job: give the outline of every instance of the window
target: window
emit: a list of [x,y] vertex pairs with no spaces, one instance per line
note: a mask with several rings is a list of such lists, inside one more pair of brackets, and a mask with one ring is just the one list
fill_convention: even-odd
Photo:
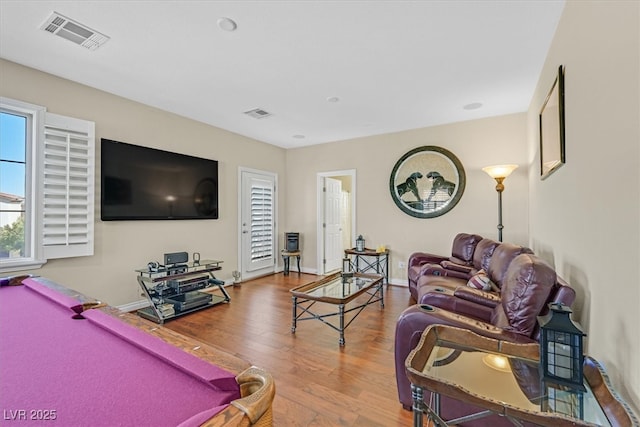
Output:
[[31,116],[17,112],[10,112],[0,111],[0,258],[21,258],[27,256],[28,249],[24,244],[28,240],[25,235],[25,218],[26,208],[25,201],[26,189],[27,143],[30,138],[28,131],[31,121]]
[[42,107],[0,97],[0,271],[18,270],[39,267],[48,259],[92,255],[93,251],[94,178],[94,123],[49,113]]

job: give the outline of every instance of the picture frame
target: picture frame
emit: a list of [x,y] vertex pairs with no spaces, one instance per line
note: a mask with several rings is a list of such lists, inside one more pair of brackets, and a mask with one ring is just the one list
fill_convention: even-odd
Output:
[[560,65],[557,75],[539,114],[539,127],[540,131],[539,135],[540,145],[540,171],[541,181],[547,178],[554,172],[566,163],[565,152],[565,110],[564,87],[564,68]]
[[462,197],[466,183],[466,175],[461,162],[453,153],[441,147],[435,146],[422,146],[405,153],[395,164],[392,170],[389,182],[389,189],[394,202],[404,213],[417,218],[433,218],[443,215],[453,209]]

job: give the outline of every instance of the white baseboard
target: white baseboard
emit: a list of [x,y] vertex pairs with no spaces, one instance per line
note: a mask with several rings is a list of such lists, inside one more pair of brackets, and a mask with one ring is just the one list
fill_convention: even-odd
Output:
[[[125,304],[115,307],[118,309],[125,312],[131,312],[150,306],[149,300],[143,299],[129,303]],[[233,282],[229,280],[225,282],[224,287],[232,286]],[[217,288],[210,287],[208,289],[212,290]]]
[[127,312],[132,312],[149,306],[150,304],[148,300],[144,299],[145,300],[140,300],[129,303],[115,307],[122,311]]
[[[303,273],[314,274],[318,274],[318,273],[317,269],[313,269],[302,267],[301,266],[300,272]],[[276,273],[281,273],[285,270],[284,269],[283,267],[279,267],[273,272]],[[296,267],[294,267],[289,269],[290,273],[298,273],[298,271]]]
[[[132,312],[150,306],[149,300],[143,299],[137,301],[117,306],[115,307],[118,309],[125,312]],[[407,280],[390,278],[389,285],[408,287],[408,283]],[[301,268],[301,272],[306,273],[313,274],[317,274],[317,270],[304,268]],[[233,286],[233,281],[225,281],[224,287]],[[291,269],[289,273],[297,273],[297,269],[293,271]],[[281,268],[280,270],[275,272],[277,273],[282,272]]]
[[389,283],[389,284],[397,286],[408,287],[408,280],[404,279],[402,279],[390,278]]

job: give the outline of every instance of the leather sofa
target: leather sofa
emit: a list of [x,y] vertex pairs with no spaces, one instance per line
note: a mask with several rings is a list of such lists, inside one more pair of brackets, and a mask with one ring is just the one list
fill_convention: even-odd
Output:
[[484,239],[479,243],[476,252],[478,256],[473,268],[466,274],[461,273],[458,269],[451,270],[451,266],[445,264],[449,268],[442,268],[441,265],[435,266],[426,265],[423,269],[422,275],[417,278],[416,289],[416,299],[417,303],[435,304],[432,298],[435,291],[437,297],[445,291],[450,294],[460,287],[470,289],[466,286],[471,277],[481,270],[485,271],[494,293],[499,293],[502,286],[507,269],[512,261],[520,254],[529,254],[533,252],[528,248],[508,243],[497,243],[489,239]]
[[[404,362],[408,354],[415,346],[425,328],[433,324],[443,324],[466,328],[484,336],[517,342],[532,342],[538,340],[537,316],[547,313],[549,302],[559,302],[569,306],[575,301],[575,291],[562,280],[548,264],[533,254],[530,249],[506,243],[497,243],[487,239],[482,239],[475,244],[470,263],[458,263],[454,266],[449,265],[450,257],[440,257],[440,262],[418,262],[425,259],[438,260],[436,256],[417,255],[413,266],[420,265],[420,275],[414,277],[415,298],[419,303],[408,308],[401,314],[396,324],[395,347],[396,375],[399,399],[405,409],[411,409],[411,397],[410,384],[405,374]],[[449,419],[475,412],[474,408],[451,399],[443,399],[442,406],[445,418]],[[483,268],[495,284],[495,289],[489,293],[466,286],[468,279]],[[487,425],[487,418],[466,425]],[[490,423],[501,424],[502,419],[496,417]]]
[[[462,265],[446,260],[438,264],[423,264],[421,271],[422,275],[431,275],[455,277],[468,280],[471,276],[482,270],[488,271],[491,258],[496,248],[501,244],[489,238],[483,238],[477,244],[474,249],[472,258],[471,265]],[[419,257],[415,254],[412,254],[412,257]]]
[[412,297],[417,301],[417,282],[418,278],[425,274],[424,270],[435,265],[439,265],[444,262],[464,267],[469,267],[473,265],[473,254],[478,243],[482,240],[482,236],[465,233],[459,233],[455,237],[453,242],[451,256],[444,256],[421,252],[414,253],[410,256],[407,264],[408,274],[408,286]]

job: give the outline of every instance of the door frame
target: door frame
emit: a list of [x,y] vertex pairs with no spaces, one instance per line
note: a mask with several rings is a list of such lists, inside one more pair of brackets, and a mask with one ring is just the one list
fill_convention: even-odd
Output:
[[[279,253],[278,250],[278,206],[279,202],[278,179],[278,174],[274,172],[239,166],[238,169],[238,179],[237,184],[238,188],[237,233],[238,237],[237,268],[241,275],[241,281],[249,280],[258,277],[275,272],[278,264]],[[244,194],[243,195],[244,188],[243,187],[242,176],[245,172],[270,176],[274,178],[274,205],[273,209],[274,221],[274,264],[271,268],[272,271],[267,271],[267,267],[254,275],[245,276],[243,266],[243,244],[242,221],[242,205]]]
[[317,271],[320,276],[326,274],[325,267],[323,262],[324,252],[324,232],[323,228],[324,218],[324,199],[323,185],[325,177],[333,178],[343,176],[350,176],[352,181],[352,186],[350,194],[351,226],[351,242],[355,242],[356,228],[356,169],[349,169],[347,170],[342,170],[323,172],[317,173],[317,228],[316,232],[317,250]]

